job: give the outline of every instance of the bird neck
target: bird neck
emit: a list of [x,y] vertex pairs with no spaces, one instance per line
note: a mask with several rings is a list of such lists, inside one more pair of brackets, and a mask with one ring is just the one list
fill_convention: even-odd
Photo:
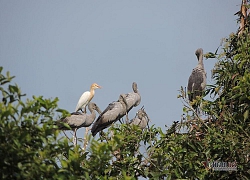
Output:
[[95,93],[95,92],[94,88],[92,88],[91,87],[90,92],[93,96]]
[[133,84],[132,88],[134,92],[134,93],[138,93],[138,91],[137,84]]
[[91,115],[93,119],[92,123],[95,119],[96,117],[96,114],[94,110],[91,111]]
[[95,92],[94,89],[91,88],[90,91],[90,95],[88,101],[90,102],[94,96]]
[[96,117],[96,115],[93,109],[89,109],[91,113],[90,116],[89,114],[87,120],[86,118],[86,123],[87,125],[91,125],[95,119]]
[[91,114],[91,115],[95,115],[94,109],[90,108],[89,109],[89,110]]
[[198,59],[198,66],[202,67],[204,70],[203,57],[201,54]]

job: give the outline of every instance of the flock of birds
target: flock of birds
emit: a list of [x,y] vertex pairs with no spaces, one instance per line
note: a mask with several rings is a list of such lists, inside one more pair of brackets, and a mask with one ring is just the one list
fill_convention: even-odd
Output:
[[[138,111],[133,119],[129,121],[128,116],[129,111],[134,107],[138,106],[141,101],[141,97],[137,87],[137,83],[133,82],[132,86],[133,92],[126,94],[121,94],[118,100],[110,103],[104,111],[101,111],[99,107],[94,103],[90,101],[94,98],[95,90],[102,87],[95,83],[91,84],[90,90],[83,93],[78,102],[76,107],[75,112],[71,113],[71,116],[58,120],[57,122],[59,129],[64,130],[70,129],[64,125],[64,123],[68,124],[71,129],[74,130],[74,138],[76,138],[76,133],[79,128],[92,126],[91,130],[93,137],[99,132],[108,127],[122,118],[126,115],[126,124],[136,125],[143,129],[148,125],[149,118],[143,107],[140,109]],[[204,68],[203,59],[203,48],[198,48],[195,53],[197,57],[198,61],[198,65],[193,69],[188,81],[188,95],[189,101],[193,101],[197,96],[201,96],[206,86],[206,73]],[[86,109],[87,105],[90,112],[88,115]],[[96,120],[96,115],[95,110],[99,115]],[[76,141],[76,139],[73,140]]]
[[[129,111],[134,107],[138,106],[141,101],[141,97],[137,87],[137,83],[133,82],[132,86],[133,92],[125,94],[121,94],[118,100],[110,103],[104,111],[101,111],[99,107],[95,103],[91,102],[92,98],[93,98],[95,93],[95,89],[101,88],[102,87],[95,83],[91,85],[90,90],[83,93],[78,102],[75,111],[69,117],[63,118],[57,121],[57,124],[60,130],[69,130],[69,128],[63,124],[66,123],[74,132],[74,144],[76,144],[76,133],[79,128],[86,127],[86,128],[92,125],[91,131],[93,136],[94,136],[99,132],[108,127],[122,118],[126,115],[126,122],[129,124],[138,125],[143,130],[148,124],[149,119],[146,112],[145,112],[144,108],[141,108],[133,119],[129,121],[128,116]],[[87,114],[86,107],[88,106],[90,114]],[[96,111],[99,115],[96,120]]]

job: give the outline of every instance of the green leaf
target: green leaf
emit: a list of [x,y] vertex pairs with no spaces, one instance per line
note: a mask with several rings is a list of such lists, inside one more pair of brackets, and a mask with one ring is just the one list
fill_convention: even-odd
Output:
[[249,115],[249,110],[246,110],[243,115],[244,116],[244,120],[248,119]]

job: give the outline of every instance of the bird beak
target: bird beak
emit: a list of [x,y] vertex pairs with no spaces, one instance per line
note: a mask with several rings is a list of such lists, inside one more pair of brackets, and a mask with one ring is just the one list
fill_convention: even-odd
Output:
[[102,112],[98,106],[97,111],[99,114],[99,115],[103,113]]

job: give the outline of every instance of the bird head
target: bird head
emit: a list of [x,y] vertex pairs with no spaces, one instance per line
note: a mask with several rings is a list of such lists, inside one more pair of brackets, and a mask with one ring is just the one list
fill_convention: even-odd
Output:
[[102,113],[100,109],[96,104],[97,103],[90,102],[88,105],[90,111],[92,110],[90,109],[95,110],[100,114]]
[[196,50],[195,53],[195,54],[199,60],[199,56],[203,54],[203,50],[204,49],[200,48]]
[[137,83],[135,82],[132,83],[132,88],[135,93],[138,93]]
[[96,83],[94,83],[91,85],[91,89],[94,89],[103,88]]
[[96,109],[96,104],[92,102],[89,102],[88,107],[90,109]]

